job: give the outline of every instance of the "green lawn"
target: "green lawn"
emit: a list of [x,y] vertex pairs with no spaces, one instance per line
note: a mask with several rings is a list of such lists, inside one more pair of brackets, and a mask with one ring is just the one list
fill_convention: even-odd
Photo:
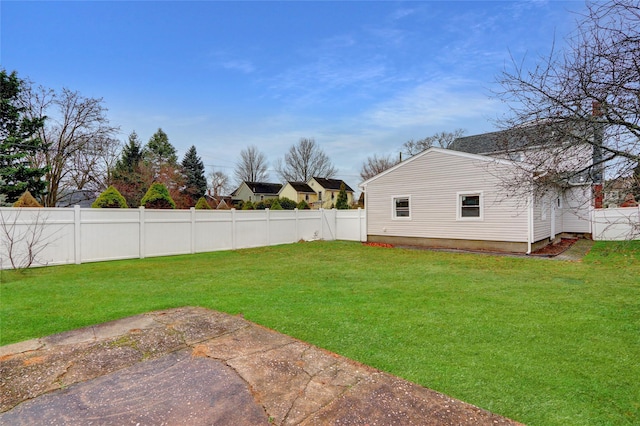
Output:
[[22,274],[2,271],[0,290],[0,343],[6,344],[153,310],[189,305],[202,306],[233,314],[243,313],[245,318],[508,417],[531,425],[640,424],[640,242],[622,244],[598,243],[582,263],[532,258],[518,258],[369,247],[347,242],[313,242],[265,248],[181,256],[31,269]]

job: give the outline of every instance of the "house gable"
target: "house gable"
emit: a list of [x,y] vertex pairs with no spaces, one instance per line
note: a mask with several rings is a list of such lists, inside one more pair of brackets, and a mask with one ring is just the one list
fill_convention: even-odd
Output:
[[342,184],[344,184],[347,197],[347,203],[352,205],[354,190],[342,180],[316,177],[312,177],[307,184],[314,190],[318,197],[318,201],[315,203],[315,207],[330,208],[334,206]]
[[495,163],[499,165],[505,165],[509,166],[514,165],[512,161],[470,153],[435,147],[431,147],[424,151],[411,157],[380,173],[363,182],[359,186],[364,190],[371,183],[391,173],[400,168],[405,167],[415,161],[421,162],[424,157],[432,155],[436,153],[473,160],[485,163]]
[[253,201],[261,201],[262,199],[277,198],[282,185],[278,183],[256,182],[251,182],[243,181],[239,187],[232,193],[234,200]]
[[303,182],[287,182],[282,188],[279,193],[279,198],[287,198],[293,200],[297,202],[304,201],[308,204],[314,203],[317,199],[317,194],[307,183]]

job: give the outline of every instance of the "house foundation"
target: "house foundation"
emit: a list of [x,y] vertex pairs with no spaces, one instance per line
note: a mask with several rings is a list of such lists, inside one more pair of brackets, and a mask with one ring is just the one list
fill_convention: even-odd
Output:
[[[370,242],[391,244],[397,246],[405,245],[437,249],[444,249],[497,252],[504,253],[519,253],[523,254],[527,253],[528,247],[528,242],[497,241],[483,240],[472,240],[410,237],[379,235],[367,235],[367,241]],[[537,250],[551,243],[550,239],[546,238],[531,244],[531,251]]]

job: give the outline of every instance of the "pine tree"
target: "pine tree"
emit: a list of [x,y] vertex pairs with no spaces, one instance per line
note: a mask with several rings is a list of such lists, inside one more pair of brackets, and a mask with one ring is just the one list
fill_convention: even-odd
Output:
[[137,207],[149,184],[145,182],[141,168],[143,156],[140,140],[134,130],[129,136],[128,144],[124,146],[120,157],[115,165],[110,183],[119,191],[126,200],[127,204],[132,207]]
[[122,174],[127,173],[131,173],[137,170],[140,162],[143,157],[141,144],[135,131],[134,131],[129,135],[128,144],[123,147],[120,159],[117,162],[113,173],[118,173]]
[[340,186],[340,190],[336,201],[336,209],[349,209],[348,200],[348,198],[346,192],[346,187],[343,181]]
[[9,75],[5,70],[0,70],[0,177],[3,182],[0,186],[0,192],[6,196],[6,202],[13,203],[27,190],[35,197],[39,199],[46,191],[46,182],[41,178],[47,173],[47,168],[32,167],[29,158],[46,149],[41,140],[37,135],[39,130],[44,126],[44,118],[36,119],[28,119],[24,114],[25,108],[17,106],[18,97],[21,91],[22,82],[17,76],[15,71]]
[[185,193],[193,199],[197,199],[201,197],[206,193],[207,187],[207,182],[205,176],[205,169],[202,161],[198,155],[195,146],[191,146],[185,155],[182,162],[183,172],[186,178],[186,186]]
[[145,160],[153,164],[159,165],[168,164],[174,165],[177,164],[177,156],[175,147],[170,143],[167,135],[160,127],[157,132],[151,137],[144,149],[143,153]]

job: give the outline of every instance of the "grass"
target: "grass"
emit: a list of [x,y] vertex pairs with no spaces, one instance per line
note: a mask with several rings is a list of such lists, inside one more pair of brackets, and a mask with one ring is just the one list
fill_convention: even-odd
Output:
[[348,242],[315,242],[235,251],[32,269],[22,274],[4,270],[0,287],[0,344],[6,344],[153,310],[190,305],[205,307],[234,314],[243,313],[245,318],[505,416],[532,425],[617,425],[640,424],[640,243],[598,243],[583,262],[565,262],[542,259],[376,248]]

